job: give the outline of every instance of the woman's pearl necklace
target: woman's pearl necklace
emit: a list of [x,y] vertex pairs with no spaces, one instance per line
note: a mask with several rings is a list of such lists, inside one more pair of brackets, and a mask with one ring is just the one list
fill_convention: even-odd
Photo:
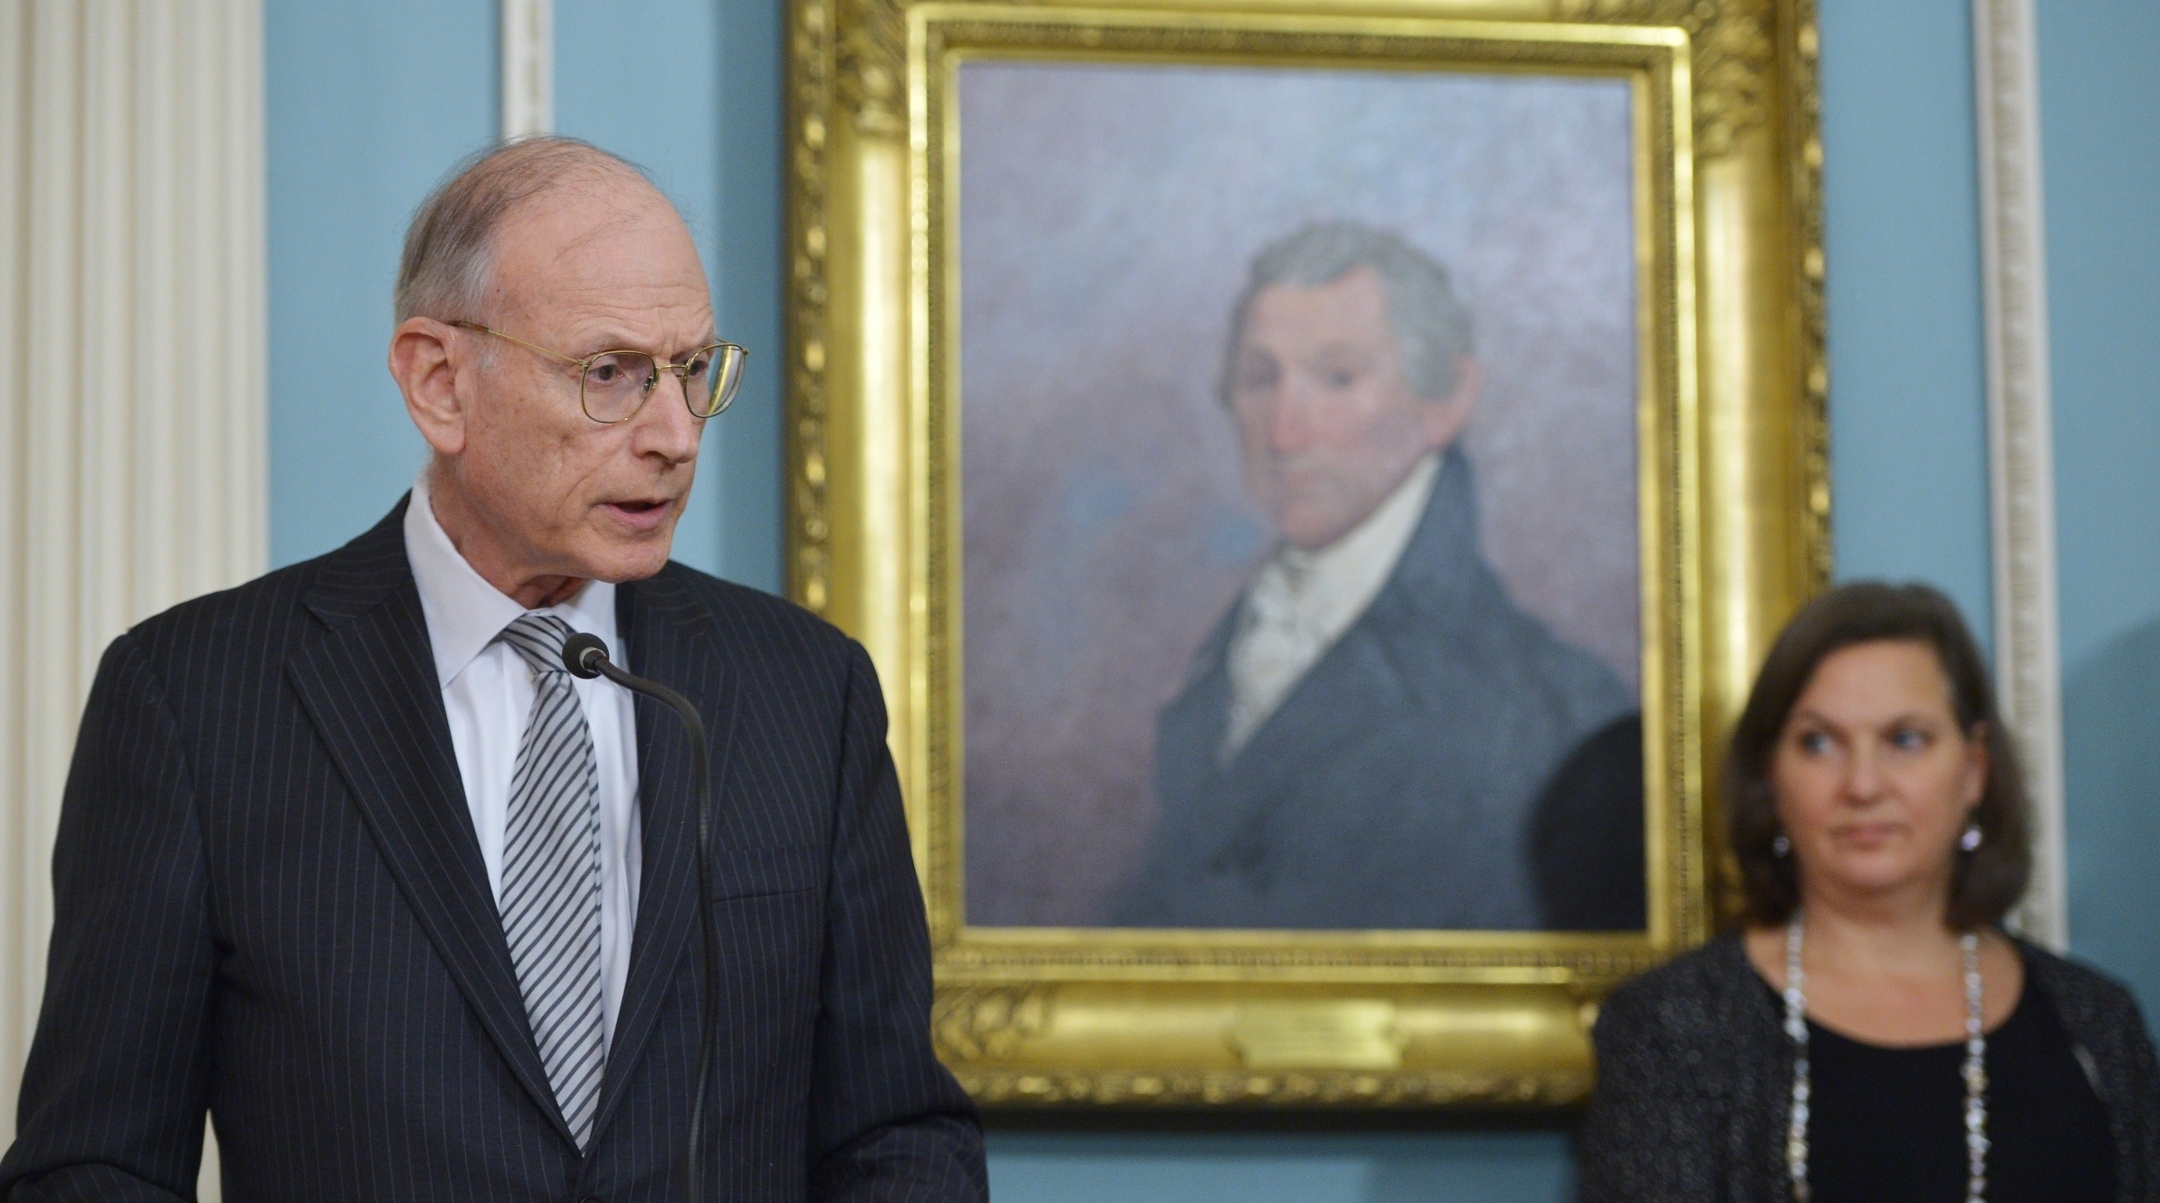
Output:
[[[1801,961],[1804,915],[1797,911],[1788,925],[1786,944],[1785,1029],[1794,1046],[1794,1066],[1787,1156],[1795,1203],[1809,1203],[1808,1160],[1808,1130],[1810,1099],[1809,1036],[1806,1021],[1805,979]],[[1985,1161],[1989,1143],[1986,1136],[1985,1067],[1986,1042],[1983,1030],[1982,986],[1976,933],[1965,933],[1961,939],[1966,1005],[1966,1055],[1962,1072],[1966,1087],[1965,1125],[1969,1169],[1967,1203],[1982,1203],[1985,1187]]]

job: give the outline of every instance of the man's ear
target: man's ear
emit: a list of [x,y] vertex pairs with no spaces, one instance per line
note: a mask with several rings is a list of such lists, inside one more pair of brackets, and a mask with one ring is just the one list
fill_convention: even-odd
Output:
[[1423,420],[1426,448],[1436,451],[1442,450],[1455,441],[1473,413],[1483,382],[1482,368],[1478,360],[1465,356],[1456,362],[1456,389],[1446,399],[1428,400],[1424,403]]
[[388,369],[401,390],[411,420],[436,453],[453,457],[462,451],[466,435],[466,412],[457,388],[459,330],[433,319],[413,316],[396,327],[388,352]]

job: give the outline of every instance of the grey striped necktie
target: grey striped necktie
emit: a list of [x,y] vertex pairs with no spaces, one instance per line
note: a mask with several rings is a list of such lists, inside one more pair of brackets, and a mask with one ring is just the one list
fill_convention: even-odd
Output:
[[582,1150],[588,1145],[605,1059],[598,784],[592,736],[571,679],[559,656],[572,628],[557,616],[527,614],[513,621],[498,635],[533,668],[535,693],[511,782],[504,841],[500,909],[506,938],[536,1042],[561,1111]]

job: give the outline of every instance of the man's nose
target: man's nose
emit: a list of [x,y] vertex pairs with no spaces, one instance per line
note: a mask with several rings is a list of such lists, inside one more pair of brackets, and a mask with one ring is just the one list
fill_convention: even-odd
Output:
[[693,416],[689,407],[685,386],[673,371],[661,370],[653,392],[633,420],[636,425],[635,451],[639,454],[657,454],[674,463],[684,463],[694,459],[698,452],[704,421]]
[[1309,417],[1312,400],[1306,391],[1294,383],[1287,382],[1275,398],[1268,415],[1268,432],[1271,446],[1276,451],[1293,452],[1304,449],[1311,441],[1312,427]]

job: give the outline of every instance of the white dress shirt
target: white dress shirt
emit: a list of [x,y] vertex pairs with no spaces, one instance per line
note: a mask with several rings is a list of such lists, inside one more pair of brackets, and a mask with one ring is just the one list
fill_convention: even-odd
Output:
[[1395,490],[1355,527],[1327,547],[1308,551],[1284,544],[1260,567],[1246,593],[1226,661],[1232,698],[1219,758],[1226,766],[1315,663],[1371,604],[1407,547],[1428,502],[1437,471],[1438,455],[1423,457]]
[[[425,468],[413,488],[404,523],[406,550],[418,589],[463,786],[494,898],[501,905],[504,839],[511,781],[535,694],[531,669],[510,645],[494,641],[503,628],[529,611],[483,579],[451,543],[432,511]],[[592,736],[600,806],[601,920],[605,1033],[610,1043],[627,979],[637,906],[641,860],[635,721],[631,693],[603,679],[573,681]],[[571,628],[603,638],[614,663],[629,663],[617,628],[614,584],[591,580],[569,601],[534,612],[561,617]]]

